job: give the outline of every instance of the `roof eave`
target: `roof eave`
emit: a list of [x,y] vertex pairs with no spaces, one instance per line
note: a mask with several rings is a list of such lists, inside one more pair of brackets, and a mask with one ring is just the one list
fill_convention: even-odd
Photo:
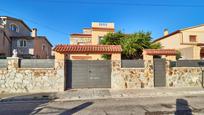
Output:
[[16,18],[15,18],[8,16],[2,16],[0,17],[4,17],[8,19],[13,20],[20,21],[31,33],[32,31],[32,30],[23,20]]
[[181,30],[177,30],[177,31],[171,33],[167,35],[157,39],[152,42],[154,43],[158,41],[168,37],[176,34],[181,32]]

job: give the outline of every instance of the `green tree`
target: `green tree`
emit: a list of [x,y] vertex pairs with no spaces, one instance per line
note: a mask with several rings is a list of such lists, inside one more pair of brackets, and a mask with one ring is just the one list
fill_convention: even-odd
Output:
[[[142,55],[143,49],[156,49],[161,48],[161,45],[157,43],[153,43],[152,41],[151,34],[150,32],[146,32],[140,31],[142,32],[137,32],[133,34],[123,34],[122,32],[110,33],[105,36],[101,42],[101,44],[106,45],[121,45],[123,50],[122,55],[122,59],[135,59],[142,58]],[[109,59],[111,57],[106,55],[105,55],[103,56],[105,59]]]
[[120,31],[119,32],[113,33],[109,33],[103,37],[103,38],[100,42],[100,44],[107,45],[119,45],[122,37],[123,39],[125,35]]
[[177,50],[176,53],[176,58],[177,60],[181,58],[181,52]]

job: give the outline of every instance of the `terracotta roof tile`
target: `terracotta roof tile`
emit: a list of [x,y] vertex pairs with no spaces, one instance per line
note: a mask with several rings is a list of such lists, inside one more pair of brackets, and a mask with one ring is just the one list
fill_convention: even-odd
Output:
[[88,59],[92,59],[92,56],[72,56],[72,59],[83,60]]
[[179,30],[176,31],[171,33],[167,35],[157,39],[152,42],[156,42],[165,38],[176,34],[182,32]]
[[74,33],[75,34],[71,34],[71,36],[86,36],[91,37],[93,35],[91,34],[86,34]]
[[54,51],[61,53],[99,53],[103,54],[118,53],[122,52],[122,49],[120,45],[57,45],[54,49]]
[[145,49],[144,51],[143,49],[143,54],[150,55],[176,55],[177,54],[176,50],[172,49]]
[[96,27],[92,27],[92,30],[97,30],[95,31],[99,30],[98,31],[102,30],[107,31],[113,31],[113,33],[115,29],[113,28],[106,28]]

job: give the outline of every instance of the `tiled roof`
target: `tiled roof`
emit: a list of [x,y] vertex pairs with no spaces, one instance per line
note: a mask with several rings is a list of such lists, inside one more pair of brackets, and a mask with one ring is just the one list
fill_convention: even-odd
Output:
[[72,56],[72,59],[80,60],[84,60],[87,59],[85,60],[92,59],[92,56]]
[[176,50],[172,49],[145,49],[147,50],[143,50],[143,54],[150,55],[176,55],[177,54]]
[[153,41],[156,42],[165,38],[176,34],[182,32],[180,31],[184,31],[190,29],[204,26],[204,24],[199,25],[195,26],[194,26],[182,29],[177,30],[167,35],[162,37],[155,40]]
[[54,49],[54,51],[61,53],[99,53],[103,54],[118,53],[122,52],[122,49],[120,45],[57,45]]
[[175,31],[167,35],[157,39],[152,42],[156,42],[163,39],[176,34],[182,31],[178,30],[176,31]]
[[20,21],[31,33],[32,30],[30,28],[23,20],[12,17],[8,16],[0,16],[0,18],[6,18],[12,20]]
[[116,29],[112,28],[106,28],[96,27],[92,27],[92,30],[97,30],[95,31],[99,30],[98,31],[102,30],[107,31],[114,31]]
[[80,34],[74,33],[76,34],[71,34],[71,36],[82,36],[91,37],[93,35],[89,34]]

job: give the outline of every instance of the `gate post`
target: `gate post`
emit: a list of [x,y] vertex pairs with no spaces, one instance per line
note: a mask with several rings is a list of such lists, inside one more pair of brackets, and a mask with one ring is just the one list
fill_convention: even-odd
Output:
[[10,57],[6,58],[8,59],[8,69],[11,70],[19,68],[20,63],[20,59],[17,57]]
[[62,53],[55,52],[55,68],[57,75],[58,75],[63,78],[62,79],[62,80],[60,84],[61,84],[60,89],[60,91],[64,91],[66,87],[65,86],[66,82],[65,84],[66,80],[65,82],[65,75],[66,77],[65,73],[66,75],[65,68],[65,54],[60,54]]
[[62,53],[55,52],[55,69],[57,69],[64,68],[65,64],[65,54],[60,54]]
[[166,67],[165,65],[166,69],[165,67],[166,73],[166,87],[170,87],[170,86],[169,73],[170,75],[172,71],[171,62],[173,60],[166,60]]
[[111,60],[121,60],[121,53],[113,53],[111,56]]
[[146,85],[150,88],[154,87],[154,77],[153,64],[153,60],[144,60],[144,76],[149,79],[148,85]]

